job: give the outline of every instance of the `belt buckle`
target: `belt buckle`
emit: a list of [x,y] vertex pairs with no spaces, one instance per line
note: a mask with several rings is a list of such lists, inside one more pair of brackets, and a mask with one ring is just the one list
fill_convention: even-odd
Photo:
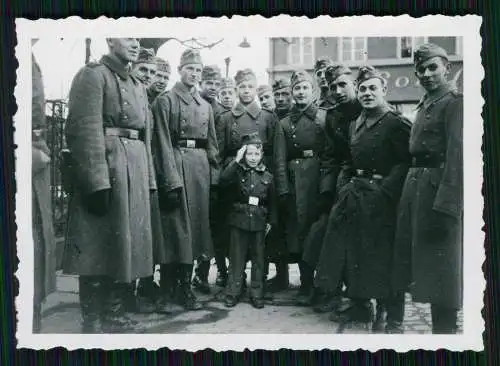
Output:
[[372,177],[373,179],[380,180],[384,177],[383,176],[379,174],[373,174]]
[[360,176],[364,175],[364,170],[360,169],[356,169],[356,173],[359,177]]
[[195,148],[196,146],[196,140],[186,140],[186,146],[189,148]]
[[248,204],[255,206],[258,206],[259,202],[259,198],[254,196],[250,196],[248,200]]
[[303,156],[304,158],[308,158],[313,157],[313,150],[304,150],[303,152]]
[[135,130],[129,130],[129,138],[134,139],[138,139],[139,135],[139,131]]
[[41,137],[42,135],[42,131],[43,133],[42,129],[33,129],[32,131],[32,135],[36,137],[37,138]]

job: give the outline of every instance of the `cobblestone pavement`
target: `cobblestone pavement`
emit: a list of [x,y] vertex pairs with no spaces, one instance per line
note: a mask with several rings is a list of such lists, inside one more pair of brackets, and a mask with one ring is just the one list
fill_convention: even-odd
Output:
[[[367,329],[352,327],[347,329],[339,324],[328,320],[329,314],[315,314],[311,308],[294,306],[294,301],[299,283],[298,269],[296,265],[290,265],[290,279],[291,285],[289,290],[275,294],[273,301],[269,303],[262,309],[254,309],[245,299],[235,307],[230,309],[226,308],[223,303],[221,289],[214,286],[211,295],[199,295],[199,299],[206,303],[205,309],[200,311],[184,312],[168,315],[151,314],[151,315],[134,314],[133,317],[146,327],[146,333],[317,333],[321,334],[330,333],[368,333]],[[76,280],[68,277],[59,277],[59,291],[49,296],[44,307],[44,312],[42,326],[42,333],[79,333],[81,316],[79,307]],[[424,334],[431,333],[431,326],[429,305],[414,303],[407,297],[405,312],[405,333],[412,334]],[[212,267],[210,274],[210,284],[215,282],[216,268]],[[274,269],[271,265],[270,276],[274,276]],[[461,332],[462,322],[462,313],[459,326]],[[248,279],[250,274],[247,268]]]

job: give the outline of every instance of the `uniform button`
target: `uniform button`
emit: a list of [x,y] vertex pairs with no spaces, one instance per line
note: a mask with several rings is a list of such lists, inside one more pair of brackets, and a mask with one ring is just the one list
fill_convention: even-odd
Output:
[[294,135],[291,137],[295,139],[296,137],[296,135]]
[[121,88],[121,91],[124,92],[127,90],[125,88]]
[[241,182],[245,182],[245,179],[242,179]]
[[124,101],[124,105],[128,105],[130,104],[126,101]]
[[124,120],[128,120],[128,116],[126,115],[124,115],[123,118]]
[[294,147],[298,147],[298,144],[296,143],[295,142]]
[[252,183],[250,187],[253,188],[254,188],[254,185]]
[[430,114],[426,114],[425,118],[426,116],[426,119],[430,119],[431,115],[430,117]]
[[126,144],[129,142],[126,140],[124,140],[123,143]]

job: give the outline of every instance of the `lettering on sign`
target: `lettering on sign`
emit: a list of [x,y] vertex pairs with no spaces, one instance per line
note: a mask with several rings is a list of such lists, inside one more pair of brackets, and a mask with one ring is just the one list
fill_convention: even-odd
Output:
[[[405,88],[409,86],[415,87],[419,87],[420,85],[418,78],[410,78],[409,76],[401,75],[395,78],[392,85],[397,88]],[[463,71],[462,67],[458,68],[450,79],[451,82],[457,83]],[[381,72],[382,76],[387,80],[391,87],[391,73],[385,70]]]

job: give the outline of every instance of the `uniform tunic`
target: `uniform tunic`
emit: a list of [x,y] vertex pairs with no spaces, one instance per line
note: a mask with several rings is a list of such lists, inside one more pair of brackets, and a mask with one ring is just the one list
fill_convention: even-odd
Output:
[[32,143],[32,215],[34,250],[34,304],[38,305],[46,296],[55,290],[56,278],[56,253],[52,214],[50,188],[50,152],[45,140],[46,119],[45,114],[45,102],[42,77],[40,69],[32,55],[32,128],[33,132]]
[[218,184],[218,152],[212,108],[197,92],[191,93],[183,83],[179,82],[168,92],[164,93],[157,97],[153,105],[153,113],[155,121],[156,133],[163,137],[154,147],[154,155],[166,160],[172,149],[165,142],[168,136],[171,140],[177,174],[171,171],[172,165],[157,164],[159,188],[167,192],[183,186],[183,191],[180,207],[171,212],[162,212],[163,230],[168,247],[173,249],[170,260],[187,264],[191,264],[195,258],[213,256],[213,247],[209,222],[209,207],[210,187]]
[[[121,282],[130,282],[137,278],[151,275],[153,266],[150,209],[150,190],[156,190],[156,185],[148,139],[132,139],[104,134],[105,127],[125,128],[145,132],[144,136],[149,136],[148,105],[146,90],[141,83],[130,74],[114,55],[105,55],[98,64],[91,64],[82,68],[74,78],[69,95],[69,111],[66,127],[66,138],[74,164],[73,179],[74,187],[69,207],[67,240],[63,266],[66,273],[82,275],[105,275]],[[104,216],[94,215],[87,210],[85,203],[88,195],[104,189],[111,189],[110,208]]]
[[404,179],[407,173],[410,159],[408,149],[410,122],[386,107],[380,111],[377,117],[365,120],[365,111],[349,126],[350,158],[343,172],[345,179],[340,183],[338,199],[329,216],[324,242],[317,269],[316,285],[323,289],[334,290],[342,279],[344,269],[349,298],[375,298],[380,299],[388,297],[390,293],[390,270],[396,222],[396,212]]
[[418,112],[411,132],[410,143],[410,152],[413,158],[421,161],[411,168],[406,179],[399,209],[394,261],[395,269],[393,274],[394,290],[404,291],[409,288],[415,301],[434,304],[457,309],[462,306],[463,294],[463,157],[463,96],[448,86],[432,97],[427,95],[418,106]]
[[252,169],[243,163],[238,163],[233,160],[222,173],[220,179],[221,187],[229,188],[235,193],[229,210],[228,221],[230,228],[230,258],[229,281],[227,290],[230,295],[237,296],[241,290],[242,277],[247,259],[247,253],[250,252],[250,258],[252,262],[251,285],[251,293],[253,297],[262,297],[264,269],[265,241],[265,231],[267,223],[275,224],[277,221],[273,177],[263,164]]
[[319,195],[320,179],[320,161],[319,157],[324,147],[324,128],[326,111],[317,107],[313,102],[303,112],[295,106],[287,117],[280,121],[280,126],[276,134],[276,149],[283,152],[281,154],[287,162],[287,172],[286,188],[281,189],[289,192],[289,198],[286,228],[286,239],[289,253],[302,253],[304,241],[312,224],[318,216],[317,208]]

